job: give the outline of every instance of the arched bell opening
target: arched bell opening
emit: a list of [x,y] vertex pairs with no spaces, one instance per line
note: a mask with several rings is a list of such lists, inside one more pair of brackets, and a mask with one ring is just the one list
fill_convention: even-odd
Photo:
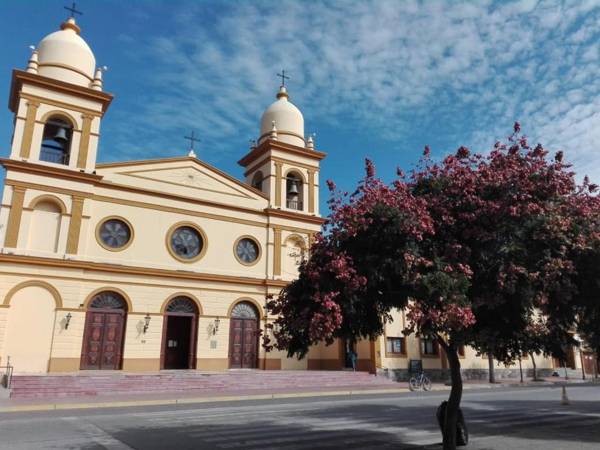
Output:
[[44,161],[58,164],[67,165],[69,164],[70,153],[73,133],[73,126],[62,117],[52,116],[45,122],[42,141],[40,152],[40,161]]
[[80,366],[82,370],[117,370],[122,368],[122,359],[127,311],[128,309],[126,300],[120,293],[112,291],[103,291],[96,294],[91,300],[87,309]]
[[256,189],[262,191],[263,191],[263,182],[264,176],[262,172],[263,171],[259,171],[254,174],[254,175],[252,179],[251,186]]
[[189,297],[185,296],[176,296],[170,300],[165,309],[163,323],[163,331],[161,353],[161,369],[175,370],[176,369],[196,369],[196,364],[197,334],[199,311],[198,307],[195,301]]
[[298,210],[303,211],[303,179],[298,173],[294,172],[289,172],[286,178],[286,207],[290,209]]

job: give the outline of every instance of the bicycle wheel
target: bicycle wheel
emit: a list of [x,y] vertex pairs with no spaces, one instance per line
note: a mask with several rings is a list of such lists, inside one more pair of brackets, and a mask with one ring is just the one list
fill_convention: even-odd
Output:
[[430,391],[432,387],[432,385],[431,381],[428,377],[424,376],[423,377],[423,382],[422,380],[423,389],[426,391]]
[[414,391],[419,389],[419,382],[417,378],[415,377],[411,377],[409,381],[409,387],[410,391]]

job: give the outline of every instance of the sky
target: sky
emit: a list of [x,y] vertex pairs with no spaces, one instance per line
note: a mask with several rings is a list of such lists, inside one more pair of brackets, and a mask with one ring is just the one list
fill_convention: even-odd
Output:
[[[77,18],[84,38],[95,53],[98,65],[108,65],[104,89],[116,96],[102,122],[98,162],[156,158],[186,155],[190,144],[183,138],[193,130],[203,141],[196,147],[199,158],[241,179],[243,170],[236,163],[249,150],[249,140],[258,138],[261,113],[273,102],[280,82],[276,75],[285,68],[290,99],[303,112],[307,133],[316,133],[316,148],[329,154],[321,166],[321,208],[326,208],[325,179],[333,179],[341,189],[352,191],[364,172],[364,157],[373,159],[382,178],[392,179],[398,166],[409,172],[429,144],[435,159],[453,152],[462,145],[483,153],[510,134],[514,122],[518,120],[531,143],[540,142],[553,152],[562,149],[581,179],[586,174],[600,182],[600,0],[552,1],[347,1],[200,1],[82,0],[76,4],[84,14]],[[12,68],[25,69],[31,46],[56,29],[68,14],[62,7],[69,2],[50,0],[0,0],[0,104],[7,105]],[[0,156],[8,156],[14,118],[7,107],[0,110]]]

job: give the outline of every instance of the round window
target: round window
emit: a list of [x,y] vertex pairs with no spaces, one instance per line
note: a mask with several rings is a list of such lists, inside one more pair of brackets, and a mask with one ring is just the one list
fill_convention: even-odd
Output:
[[204,245],[204,241],[202,236],[198,230],[190,226],[181,226],[174,230],[171,235],[169,244],[172,251],[176,256],[184,260],[193,260],[201,255]]
[[123,220],[115,218],[105,220],[100,226],[98,232],[98,236],[101,243],[108,249],[119,249],[126,246],[130,241],[132,232],[130,226]]
[[258,243],[254,240],[250,238],[240,238],[237,242],[235,250],[236,255],[239,261],[245,264],[251,264],[255,263],[258,259],[260,255],[260,251]]

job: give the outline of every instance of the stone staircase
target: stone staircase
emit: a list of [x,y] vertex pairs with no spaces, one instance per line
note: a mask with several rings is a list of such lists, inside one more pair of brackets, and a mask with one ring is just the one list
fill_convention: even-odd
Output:
[[210,373],[194,371],[164,371],[157,373],[132,373],[112,372],[108,373],[94,372],[54,375],[15,375],[12,380],[11,395],[12,399],[35,398],[63,398],[67,397],[171,394],[191,396],[206,395],[233,395],[243,393],[248,394],[266,392],[288,392],[381,389],[399,387],[397,383],[381,376],[378,377],[365,372],[339,371],[269,371],[251,370],[249,371],[232,371],[217,373]]

